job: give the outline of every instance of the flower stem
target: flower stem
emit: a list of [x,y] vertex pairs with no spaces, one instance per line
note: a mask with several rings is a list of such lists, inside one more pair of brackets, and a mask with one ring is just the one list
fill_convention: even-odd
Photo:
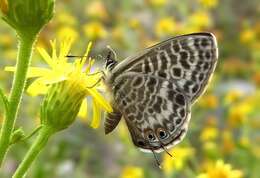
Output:
[[40,131],[39,134],[34,142],[28,151],[23,160],[17,169],[12,178],[23,178],[28,170],[32,163],[40,152],[45,146],[47,142],[51,135],[52,135],[55,133],[55,129],[54,129],[51,127],[47,126],[43,126]]
[[16,68],[12,85],[12,87],[8,101],[9,101],[8,108],[8,109],[5,113],[5,115],[0,135],[0,167],[2,163],[8,149],[11,135],[14,127],[17,114],[26,82],[26,77],[29,65],[30,65],[31,56],[35,39],[35,35],[33,38],[26,36],[24,37],[20,37],[19,39],[18,52]]

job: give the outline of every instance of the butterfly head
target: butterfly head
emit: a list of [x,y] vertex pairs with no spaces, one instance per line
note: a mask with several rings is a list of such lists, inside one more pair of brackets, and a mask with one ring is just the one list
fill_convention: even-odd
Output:
[[107,46],[108,50],[109,50],[107,55],[106,58],[105,68],[110,71],[114,68],[117,63],[116,58],[116,54],[114,50],[109,46]]

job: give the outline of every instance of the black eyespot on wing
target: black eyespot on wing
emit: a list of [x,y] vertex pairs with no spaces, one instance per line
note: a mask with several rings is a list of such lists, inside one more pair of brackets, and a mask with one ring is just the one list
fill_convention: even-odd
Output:
[[138,141],[137,142],[138,146],[144,147],[145,145],[144,141],[140,140]]

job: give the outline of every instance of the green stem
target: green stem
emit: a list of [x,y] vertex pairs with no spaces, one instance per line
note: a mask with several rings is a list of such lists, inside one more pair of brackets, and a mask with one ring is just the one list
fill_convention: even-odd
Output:
[[51,127],[47,126],[43,126],[40,131],[39,134],[31,147],[25,156],[23,160],[17,169],[12,178],[23,178],[25,175],[27,171],[37,156],[47,143],[48,139],[55,133],[55,130]]
[[9,98],[8,111],[5,112],[5,115],[0,135],[0,167],[2,163],[8,149],[11,135],[13,131],[14,126],[22,96],[24,90],[28,68],[30,64],[31,55],[33,50],[33,45],[36,38],[32,38],[24,37],[19,39],[18,52],[17,62],[16,66],[16,70],[14,76],[12,87]]

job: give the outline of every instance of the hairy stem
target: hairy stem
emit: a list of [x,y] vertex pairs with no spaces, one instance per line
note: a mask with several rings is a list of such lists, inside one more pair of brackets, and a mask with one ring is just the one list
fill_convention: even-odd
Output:
[[55,130],[51,127],[47,126],[43,126],[40,131],[39,134],[34,142],[30,148],[19,166],[14,174],[12,178],[23,178],[33,162],[36,158],[37,156],[40,152],[45,146],[47,144],[49,137],[55,133]]
[[23,37],[19,38],[18,53],[17,60],[16,69],[9,98],[8,110],[5,113],[5,115],[0,135],[0,167],[8,150],[11,134],[12,134],[16,119],[17,115],[17,114],[24,90],[28,68],[30,64],[31,56],[33,49],[34,42],[36,38],[34,38]]

